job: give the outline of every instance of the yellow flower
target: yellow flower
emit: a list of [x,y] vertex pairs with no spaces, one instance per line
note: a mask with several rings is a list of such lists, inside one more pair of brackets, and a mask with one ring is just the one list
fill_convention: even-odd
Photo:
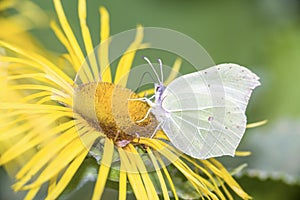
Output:
[[[47,199],[57,199],[68,185],[79,168],[89,154],[93,155],[96,148],[95,144],[103,144],[103,151],[93,157],[100,156],[98,175],[93,194],[93,199],[100,199],[102,195],[113,166],[113,160],[116,154],[120,161],[118,178],[119,190],[119,199],[125,199],[129,190],[128,183],[137,199],[179,198],[177,186],[170,171],[180,174],[190,189],[198,193],[198,198],[219,199],[233,199],[227,187],[244,199],[250,199],[250,195],[246,194],[227,170],[216,159],[198,160],[188,157],[169,145],[167,136],[161,131],[157,133],[154,138],[150,137],[157,124],[153,116],[142,122],[142,127],[151,127],[148,131],[141,132],[140,136],[135,135],[135,123],[146,115],[148,105],[140,101],[128,101],[128,97],[134,99],[140,96],[123,87],[127,79],[126,75],[130,70],[137,50],[147,47],[143,42],[143,26],[137,26],[136,37],[120,60],[114,78],[109,66],[108,55],[108,48],[110,34],[109,25],[109,14],[104,7],[100,7],[101,22],[100,27],[101,31],[100,38],[102,43],[99,50],[99,55],[93,54],[87,58],[90,64],[85,64],[85,56],[94,51],[89,29],[86,23],[86,0],[80,0],[78,6],[79,19],[86,53],[83,52],[67,20],[60,0],[53,0],[60,24],[52,21],[51,26],[60,42],[65,46],[68,52],[62,56],[69,62],[63,63],[51,60],[30,50],[2,41],[0,45],[7,50],[7,55],[1,55],[0,60],[2,74],[1,78],[2,88],[0,108],[0,117],[2,121],[0,128],[0,145],[10,142],[11,146],[1,149],[0,165],[9,165],[17,160],[24,165],[19,169],[13,169],[16,173],[16,183],[12,186],[15,191],[25,190],[29,192],[24,199],[33,199],[44,185],[48,186]],[[129,112],[129,118],[133,123],[127,123],[127,117],[121,104],[126,102]],[[174,69],[179,70],[180,62],[179,58],[174,64]],[[82,84],[75,81],[74,74],[78,74]],[[111,112],[113,102],[117,109],[116,113]],[[100,71],[95,65],[98,59],[100,63]],[[112,101],[115,92],[118,96],[117,101]],[[174,77],[171,73],[168,81]],[[92,113],[95,104],[95,115]],[[98,80],[101,74],[102,82]]]

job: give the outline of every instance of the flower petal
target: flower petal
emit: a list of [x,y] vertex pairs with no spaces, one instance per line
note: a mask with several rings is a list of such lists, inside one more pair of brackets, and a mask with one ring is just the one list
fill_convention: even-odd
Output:
[[106,138],[104,148],[103,155],[101,163],[98,174],[98,176],[94,191],[92,199],[95,200],[96,200],[100,199],[104,190],[105,185],[108,175],[110,168],[110,167],[112,160],[114,148],[114,144],[112,143],[110,139]]
[[[18,58],[11,58],[11,62],[17,61],[22,62],[25,64],[31,64],[31,65],[41,69],[44,73],[45,72],[54,78],[61,87],[64,87],[66,91],[73,91],[73,89],[69,83],[73,83],[72,79],[68,76],[55,65],[51,62],[45,58],[35,53],[21,49],[15,46],[9,44],[2,41],[0,41],[0,46],[2,46],[23,56],[27,57],[29,60]],[[5,56],[1,56],[1,60],[3,61],[10,62]]]
[[168,194],[168,190],[163,176],[160,169],[155,156],[150,149],[151,148],[147,148],[147,151],[152,162],[155,168],[155,170],[157,174],[162,190],[164,199],[170,199]]
[[119,200],[126,200],[127,188],[127,181],[126,170],[124,166],[124,164],[125,163],[121,162],[120,170],[119,187]]
[[137,169],[135,165],[133,163],[132,165],[130,161],[128,158],[130,154],[133,154],[130,152],[126,151],[121,148],[118,148],[118,150],[121,162],[124,163],[124,167],[127,173],[128,179],[130,183],[135,195],[137,199],[148,199],[144,184],[143,183],[142,181],[139,173],[135,173],[137,172]]
[[215,159],[213,159],[213,158],[209,160],[221,171],[223,176],[223,180],[227,183],[230,188],[236,192],[241,198],[246,199],[251,199],[251,196],[250,196],[245,192],[244,191],[240,186],[234,179],[221,163]]
[[174,196],[175,200],[178,200],[179,199],[177,194],[175,186],[169,173],[162,159],[161,160],[161,156],[156,152],[155,151],[156,157],[158,160],[161,166],[168,181]]
[[26,195],[24,199],[25,200],[30,200],[34,199],[34,198],[40,189],[40,187],[38,187],[30,189],[28,193]]
[[49,199],[56,199],[63,191],[67,186],[80,166],[88,153],[88,149],[84,149],[72,162],[68,167],[66,171],[63,174],[56,186],[49,192],[47,198],[46,196],[46,200]]
[[139,49],[142,42],[144,33],[143,32],[143,28],[142,26],[138,26],[137,29],[137,31],[135,39],[128,48],[120,60],[118,65],[115,77],[114,83],[118,85],[121,85],[125,87],[127,82],[128,76],[128,74],[132,66],[133,61],[136,53],[136,50]]
[[[63,45],[67,50],[70,56],[72,62],[72,66],[76,72],[80,69],[82,61],[78,58],[72,46],[69,41],[66,37],[64,33],[62,31],[58,26],[55,21],[51,21],[50,25],[56,36]],[[83,80],[87,80],[87,79],[86,75],[85,77],[79,77]]]
[[130,145],[129,143],[128,147],[132,153],[130,154],[129,155],[129,161],[130,159],[131,163],[135,163],[145,185],[145,186],[148,196],[149,199],[159,199],[156,191],[152,181],[151,180],[147,172],[147,170],[145,166],[143,161],[138,153],[131,143]]
[[180,69],[182,63],[182,59],[180,58],[176,58],[176,59],[172,67],[172,70],[169,75],[167,79],[164,83],[166,84],[164,85],[167,85],[177,77],[175,76],[177,76]]
[[[23,190],[30,189],[35,187],[39,187],[39,186],[47,181],[48,181],[66,167],[72,161],[84,151],[86,151],[86,147],[82,144],[81,138],[77,138],[73,141],[60,152],[46,167],[39,176],[34,182],[22,187]],[[85,134],[87,135],[82,136],[85,141],[89,140],[88,139],[84,137],[88,137],[91,139],[89,139],[91,143],[95,140],[95,138],[91,138],[89,133]]]
[[93,45],[89,29],[86,23],[86,0],[79,0],[78,7],[78,12],[81,28],[83,38],[87,56],[88,63],[86,60],[83,64],[83,68],[87,68],[86,67],[87,64],[89,69],[90,67],[92,70],[92,77],[89,77],[89,82],[95,82],[99,81],[100,77],[100,72],[99,74],[98,66],[96,60],[95,54],[93,53],[94,51]]
[[35,174],[50,160],[57,155],[57,154],[61,149],[67,147],[65,146],[74,140],[74,139],[78,137],[77,133],[76,132],[76,127],[73,127],[65,132],[54,140],[50,142],[45,146],[36,154],[35,154],[33,158],[26,163],[26,164],[19,172],[16,176],[17,179],[20,179],[27,174],[30,176]]
[[66,17],[60,0],[54,0],[54,4],[61,26],[63,29],[69,42],[71,45],[75,53],[79,59],[82,64],[84,61],[84,56],[79,45],[75,36],[72,30]]
[[111,70],[110,70],[108,53],[109,49],[109,41],[110,31],[110,27],[109,22],[110,24],[109,14],[105,7],[100,7],[99,11],[101,16],[100,31],[100,43],[101,41],[98,57],[100,64],[102,76],[102,81],[105,82],[112,82]]
[[269,120],[265,120],[261,121],[253,123],[247,124],[246,128],[253,128],[264,125],[269,122],[267,121]]

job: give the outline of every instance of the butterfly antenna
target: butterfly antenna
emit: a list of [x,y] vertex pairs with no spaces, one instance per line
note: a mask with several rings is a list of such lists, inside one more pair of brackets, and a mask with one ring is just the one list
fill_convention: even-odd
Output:
[[150,61],[147,57],[143,57],[144,59],[145,60],[146,60],[148,64],[149,64],[156,76],[159,82],[161,83],[161,81],[158,74],[157,73],[154,67]]
[[163,77],[163,71],[162,67],[163,69],[162,60],[160,59],[158,59],[159,64],[160,68],[161,78],[161,83],[163,83],[164,82]]
[[153,75],[148,72],[144,72],[140,80],[136,91],[139,89],[142,84],[143,81],[146,75],[149,75],[153,82],[155,82]]

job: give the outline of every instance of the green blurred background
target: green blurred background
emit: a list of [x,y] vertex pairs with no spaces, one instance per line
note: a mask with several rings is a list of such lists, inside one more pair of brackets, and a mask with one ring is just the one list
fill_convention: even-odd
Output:
[[[98,6],[105,5],[111,14],[111,35],[133,28],[138,24],[145,26],[169,28],[183,33],[195,39],[206,49],[216,63],[232,62],[247,66],[261,77],[262,86],[256,89],[251,99],[247,112],[249,122],[253,122],[266,119],[269,121],[267,125],[247,131],[239,150],[249,150],[254,153],[248,158],[238,158],[225,160],[229,168],[241,162],[246,162],[250,165],[240,176],[238,180],[248,193],[256,199],[300,199],[300,157],[298,153],[300,149],[300,34],[300,0],[256,0],[248,1],[244,0],[214,1],[186,0],[110,0],[96,1],[88,0],[88,22],[91,28],[93,38],[98,38],[99,32],[99,19]],[[58,42],[50,29],[44,28],[31,31],[46,48],[54,52],[61,53],[65,51],[62,45]],[[63,4],[75,32],[80,38],[80,31],[77,16],[77,1],[64,0]],[[55,14],[52,1],[41,1],[35,0],[35,3],[45,10],[52,18]],[[1,181],[1,188],[7,188]],[[1,173],[1,180],[6,176]],[[0,199],[5,197],[0,195]]]

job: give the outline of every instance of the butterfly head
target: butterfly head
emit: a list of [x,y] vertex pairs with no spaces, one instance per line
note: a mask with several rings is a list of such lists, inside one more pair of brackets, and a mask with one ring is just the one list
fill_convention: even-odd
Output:
[[164,86],[163,82],[163,71],[162,67],[163,67],[161,59],[158,59],[160,69],[160,73],[161,75],[160,77],[154,67],[150,61],[147,57],[143,57],[145,58],[143,59],[147,61],[149,65],[152,69],[157,79],[158,83],[156,83],[154,84],[155,94],[155,103],[161,104],[162,100],[162,95],[166,87]]
[[164,83],[155,83],[155,102],[161,104],[162,100],[163,100],[162,97],[164,91],[166,87],[162,84]]

